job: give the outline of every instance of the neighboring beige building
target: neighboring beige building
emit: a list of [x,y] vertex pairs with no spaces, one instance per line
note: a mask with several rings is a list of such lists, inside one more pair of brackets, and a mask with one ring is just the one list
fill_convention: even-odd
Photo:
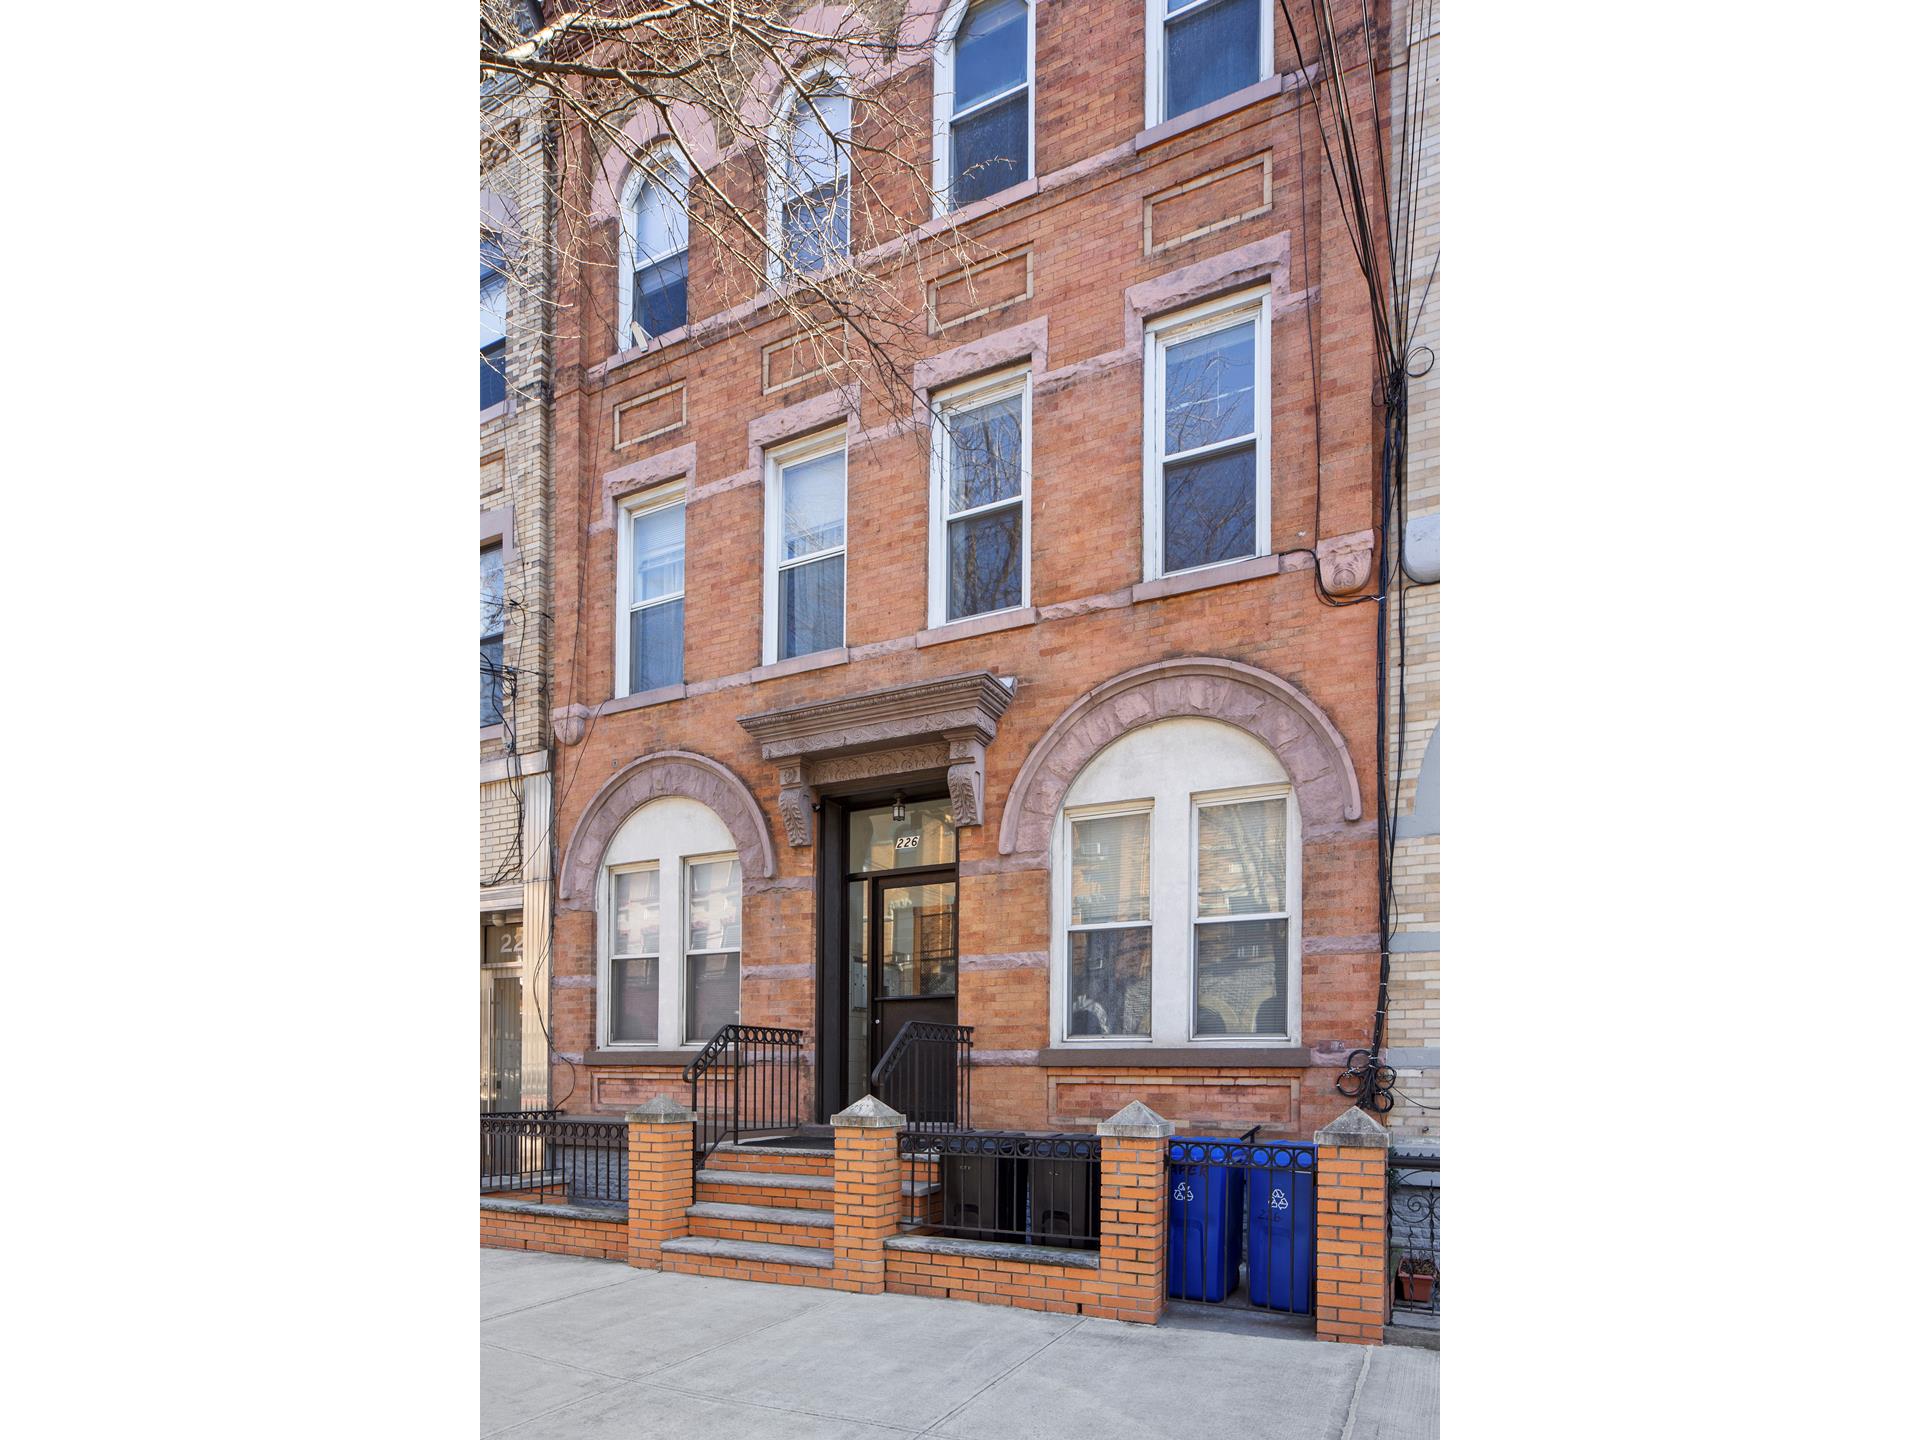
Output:
[[[1394,585],[1389,608],[1388,775],[1395,773],[1400,685],[1404,678],[1406,717],[1393,865],[1397,923],[1392,936],[1386,1062],[1396,1068],[1395,1105],[1388,1119],[1397,1143],[1437,1144],[1440,1136],[1440,630],[1439,539],[1440,481],[1440,372],[1437,347],[1441,316],[1440,237],[1440,45],[1438,0],[1398,0],[1395,18],[1394,131],[1393,164],[1397,175],[1408,138],[1402,129],[1415,130],[1412,263],[1410,276],[1409,403],[1406,515],[1405,590]],[[1405,104],[1409,76],[1415,88],[1412,106]]]
[[547,299],[552,206],[545,116],[541,99],[509,85],[483,85],[480,110],[481,330],[480,503],[481,624],[480,724],[480,1093],[482,1110],[543,1109],[548,1103],[551,793],[548,773],[551,333]]

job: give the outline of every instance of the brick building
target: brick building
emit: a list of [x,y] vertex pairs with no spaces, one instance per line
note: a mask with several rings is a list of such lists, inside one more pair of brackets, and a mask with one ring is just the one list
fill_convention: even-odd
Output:
[[[1374,606],[1353,602],[1377,582],[1379,423],[1369,306],[1307,92],[1324,78],[1310,28],[1297,58],[1280,5],[1247,0],[965,0],[906,7],[885,89],[897,107],[927,116],[935,200],[917,235],[965,238],[951,269],[867,255],[873,273],[923,310],[912,347],[910,415],[799,332],[790,307],[725,289],[710,237],[677,214],[670,139],[652,114],[628,125],[645,173],[615,156],[562,177],[592,241],[558,266],[551,398],[554,879],[551,992],[555,1105],[604,1114],[687,1093],[681,1070],[730,1021],[804,1032],[808,1116],[821,1122],[865,1093],[874,1063],[910,1019],[972,1027],[974,1125],[1083,1130],[1137,1100],[1184,1127],[1307,1136],[1348,1107],[1333,1079],[1371,1035],[1379,975]],[[809,56],[807,107],[768,75],[758,125],[727,141],[691,115],[675,128],[742,207],[762,207],[796,269],[829,269],[873,240],[847,212],[835,138],[869,119],[835,99],[833,56]],[[548,409],[523,398],[482,424],[500,478],[483,514],[510,505],[522,557],[548,538],[536,496]],[[521,864],[535,866],[535,716],[517,695]],[[545,354],[508,319],[508,383],[537,392]],[[1343,70],[1363,134],[1379,104],[1357,43]],[[537,884],[531,868],[514,883],[530,949]],[[508,763],[499,738],[483,741],[483,778]],[[1343,35],[1361,23],[1357,5],[1337,4]],[[529,181],[500,192],[527,215]],[[830,158],[807,165],[808,123]]]
[[552,346],[547,304],[552,192],[547,129],[540,100],[504,78],[483,86],[481,100],[480,265],[480,853],[479,857],[480,1091],[482,1111],[541,1108],[549,1097],[546,965],[551,916],[548,655],[548,587]]
[[[1438,273],[1440,185],[1440,37],[1437,5],[1416,5],[1409,24],[1406,0],[1399,0],[1393,32],[1394,156],[1411,146],[1414,189],[1411,223],[1412,288],[1418,298],[1409,329],[1407,500],[1406,547],[1399,582],[1389,590],[1389,759],[1400,778],[1394,830],[1395,921],[1389,940],[1392,962],[1385,1060],[1396,1069],[1395,1106],[1387,1118],[1398,1146],[1437,1149],[1440,1133],[1440,849],[1439,646],[1440,379],[1437,358],[1442,280]],[[1398,724],[1402,682],[1406,696],[1404,746]],[[1405,104],[1409,83],[1414,88],[1413,105]]]

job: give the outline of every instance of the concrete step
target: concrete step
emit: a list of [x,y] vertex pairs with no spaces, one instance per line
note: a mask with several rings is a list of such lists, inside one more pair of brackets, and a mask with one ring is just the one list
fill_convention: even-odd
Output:
[[835,1223],[831,1211],[737,1203],[698,1202],[686,1208],[692,1235],[720,1239],[783,1244],[813,1248],[832,1249]]
[[831,1175],[797,1175],[748,1170],[700,1169],[695,1174],[697,1203],[729,1203],[803,1209],[831,1212],[833,1205],[834,1182]]
[[711,1159],[728,1170],[807,1175],[831,1175],[833,1166],[833,1153],[829,1150],[774,1145],[725,1143],[714,1149]]
[[710,1237],[696,1236],[666,1240],[661,1243],[662,1253],[685,1263],[669,1267],[676,1269],[699,1267],[703,1270],[736,1267],[741,1278],[753,1278],[753,1271],[759,1267],[777,1265],[819,1270],[831,1269],[833,1262],[832,1252],[793,1245],[718,1239]]

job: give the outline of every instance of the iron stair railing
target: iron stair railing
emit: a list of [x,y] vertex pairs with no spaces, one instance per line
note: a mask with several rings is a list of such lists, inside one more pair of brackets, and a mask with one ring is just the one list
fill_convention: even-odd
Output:
[[802,1125],[802,1049],[807,1033],[798,1029],[731,1024],[722,1027],[683,1070],[683,1079],[691,1086],[691,1108],[695,1116],[694,1169],[698,1170],[719,1145],[743,1135],[793,1129]]
[[907,1133],[968,1130],[971,1120],[972,1027],[912,1020],[902,1027],[872,1072],[872,1091],[878,1098],[905,1116]]

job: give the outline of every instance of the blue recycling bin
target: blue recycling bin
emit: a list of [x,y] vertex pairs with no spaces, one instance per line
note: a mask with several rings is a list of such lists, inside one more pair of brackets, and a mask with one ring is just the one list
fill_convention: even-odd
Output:
[[1245,1218],[1246,1170],[1228,1163],[1232,1148],[1229,1142],[1175,1137],[1170,1142],[1168,1297],[1218,1303],[1237,1286],[1241,1260],[1241,1239]]
[[1249,1301],[1254,1306],[1302,1314],[1312,1312],[1316,1150],[1311,1146],[1275,1145],[1253,1147],[1249,1160],[1247,1210],[1247,1260]]

